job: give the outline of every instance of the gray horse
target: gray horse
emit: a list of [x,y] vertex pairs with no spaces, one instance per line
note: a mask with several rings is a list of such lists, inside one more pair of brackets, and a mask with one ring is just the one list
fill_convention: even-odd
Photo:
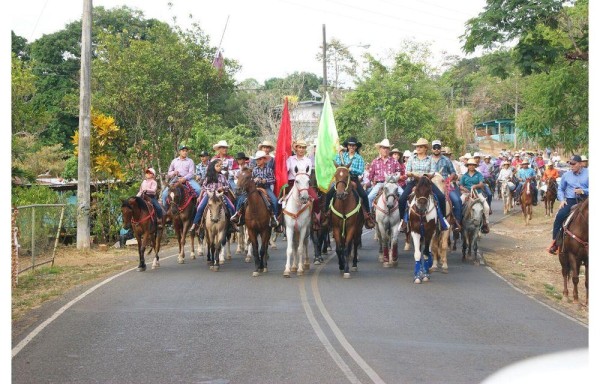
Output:
[[475,264],[484,264],[483,260],[478,252],[478,243],[480,236],[481,227],[483,222],[483,213],[484,207],[481,201],[482,200],[470,198],[463,206],[462,233],[462,262],[466,262],[467,247],[468,249],[468,260],[473,262]]

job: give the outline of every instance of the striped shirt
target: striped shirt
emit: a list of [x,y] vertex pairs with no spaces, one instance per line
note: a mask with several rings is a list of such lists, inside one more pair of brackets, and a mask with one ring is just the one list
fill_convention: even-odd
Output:
[[435,168],[431,156],[427,156],[423,159],[419,159],[417,155],[413,154],[409,159],[407,164],[406,171],[407,173],[410,172],[420,175],[435,172]]
[[451,161],[445,156],[441,155],[439,159],[436,162],[435,156],[431,158],[435,172],[440,173],[444,179],[448,178],[452,174],[456,173],[454,166]]
[[209,163],[208,162],[205,164],[201,162],[200,163],[196,165],[196,170],[195,168],[196,174],[196,175],[203,179],[206,177],[206,173],[208,166]]
[[178,177],[183,177],[190,181],[194,175],[195,168],[193,160],[188,157],[184,158],[178,157],[171,162],[168,172],[168,177],[171,178],[177,174],[178,174]]
[[273,169],[263,164],[263,167],[255,166],[252,171],[252,175],[253,179],[259,178],[264,179],[267,181],[264,183],[257,183],[258,188],[268,188],[275,183],[275,179]]
[[364,171],[365,164],[364,160],[360,154],[355,153],[351,159],[348,152],[343,152],[341,159],[339,152],[336,156],[334,160],[337,165],[348,164],[352,160],[349,171],[351,176],[356,177],[363,175]]
[[372,184],[380,183],[385,181],[386,176],[400,176],[401,169],[400,168],[400,163],[395,159],[391,157],[384,159],[380,156],[373,160],[371,164],[370,179]]

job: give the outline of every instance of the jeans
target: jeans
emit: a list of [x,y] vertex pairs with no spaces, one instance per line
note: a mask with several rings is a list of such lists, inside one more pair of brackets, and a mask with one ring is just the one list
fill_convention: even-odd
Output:
[[553,225],[552,240],[556,240],[559,231],[563,223],[568,216],[570,212],[572,206],[576,205],[577,201],[575,198],[567,198],[566,203],[556,214],[555,219]]
[[160,219],[162,218],[162,209],[159,204],[157,200],[154,196],[149,196],[152,204],[156,212],[157,217]]
[[449,192],[449,196],[452,203],[453,214],[455,218],[458,222],[460,222],[462,218],[462,202],[460,198],[460,192],[458,188],[458,187],[451,191]]
[[[191,179],[192,180],[188,180],[188,182],[192,188],[193,188],[196,193],[196,196],[200,196],[201,189],[199,184],[195,180]],[[167,198],[169,189],[168,187],[163,189],[161,197],[162,202],[165,207],[167,206]]]
[[492,195],[492,193],[490,188],[488,184],[484,183],[484,190],[486,195],[486,199],[487,201],[489,206],[491,207]]
[[[271,203],[273,211],[275,217],[277,217],[279,212],[278,205],[278,199],[270,188],[265,188],[265,190]],[[247,194],[243,194],[238,197],[236,204],[236,211],[240,211],[241,207],[247,200]]]
[[[193,220],[193,224],[198,224],[201,219],[205,209],[208,203],[208,194],[205,193],[202,198],[196,211],[196,212],[195,216]],[[234,211],[234,209],[233,205],[228,198],[223,196],[224,201],[227,209],[229,211],[229,215],[232,216]]]

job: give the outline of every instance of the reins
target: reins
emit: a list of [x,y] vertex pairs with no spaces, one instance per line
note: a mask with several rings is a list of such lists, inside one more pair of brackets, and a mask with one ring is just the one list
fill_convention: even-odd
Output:
[[566,226],[563,226],[565,236],[567,235],[574,239],[574,240],[580,244],[585,247],[586,252],[589,252],[589,242],[586,242],[580,238],[568,229],[568,226],[572,225],[570,224],[576,221],[574,219],[582,215],[582,211],[581,207],[577,207],[577,216],[572,219],[571,220]]

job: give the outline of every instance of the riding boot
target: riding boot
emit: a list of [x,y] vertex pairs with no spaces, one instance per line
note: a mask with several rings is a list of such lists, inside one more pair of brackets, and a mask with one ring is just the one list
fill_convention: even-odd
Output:
[[484,216],[483,221],[481,228],[481,232],[484,234],[488,234],[489,232],[489,227],[487,221]]
[[551,246],[547,249],[548,253],[555,255],[557,254],[558,249],[558,245],[556,240],[553,240]]
[[407,222],[403,219],[401,222],[399,230],[402,233],[406,233],[408,232],[407,227]]
[[193,232],[195,230],[196,226],[196,225],[197,224],[193,223],[190,228],[189,231],[189,232]]
[[363,206],[362,210],[365,222],[364,223],[365,228],[370,229],[374,228],[375,226],[375,221],[374,214],[370,213],[372,212],[367,212],[367,211]]

